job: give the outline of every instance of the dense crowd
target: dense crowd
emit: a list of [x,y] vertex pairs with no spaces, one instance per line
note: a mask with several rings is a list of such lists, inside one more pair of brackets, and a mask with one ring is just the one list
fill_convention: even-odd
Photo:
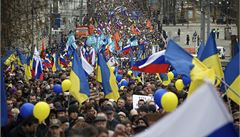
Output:
[[[91,137],[123,137],[132,136],[145,130],[155,122],[167,114],[163,109],[157,107],[153,100],[147,100],[140,99],[137,103],[137,109],[133,109],[133,95],[138,95],[153,96],[156,90],[160,88],[164,88],[176,94],[179,101],[179,105],[187,98],[188,86],[185,86],[182,92],[178,92],[174,85],[175,81],[181,76],[176,76],[169,85],[164,85],[155,74],[144,74],[144,82],[136,78],[131,71],[130,56],[127,54],[110,52],[109,57],[114,56],[120,61],[113,66],[118,69],[116,73],[122,75],[122,79],[124,79],[128,82],[128,86],[124,86],[119,89],[120,98],[116,101],[109,99],[105,99],[101,83],[97,82],[95,73],[89,76],[88,80],[91,94],[88,100],[81,104],[67,92],[63,92],[57,95],[53,90],[54,84],[61,84],[63,80],[68,79],[71,71],[71,66],[69,65],[63,70],[58,70],[54,72],[50,69],[43,69],[43,80],[35,79],[25,80],[25,72],[23,67],[14,62],[14,70],[9,68],[8,66],[4,66],[4,75],[6,87],[8,115],[8,125],[2,128],[2,137]],[[109,19],[109,11],[113,10],[120,5],[127,8],[125,12],[133,14],[132,11],[141,11],[142,5],[133,1],[125,1],[109,2],[98,0],[96,5],[94,14],[92,18],[96,24],[104,24],[111,20],[111,31],[105,30],[106,35],[119,31],[121,36],[122,43],[126,44],[128,39],[134,36],[129,28],[133,25],[140,30],[141,34],[135,36],[140,41],[147,41],[144,46],[143,55],[147,56],[152,54],[152,45],[156,45],[157,51],[164,50],[166,43],[167,35],[158,23],[153,16],[144,11],[135,18],[139,19],[132,19],[120,12]],[[41,123],[33,116],[23,118],[20,114],[20,107],[27,102],[34,104],[40,101],[44,101],[49,104],[51,109],[48,117],[45,121]],[[236,128],[239,129],[239,107],[232,102],[229,103],[225,97],[226,107],[231,108]],[[82,38],[77,40],[78,48],[90,48],[83,45],[86,39]],[[62,47],[56,44],[56,47],[47,47],[49,54],[60,48],[64,48],[66,44]],[[133,53],[136,59],[140,50],[139,47],[133,47]],[[152,30],[145,25],[147,20],[152,21]],[[67,37],[63,37],[63,43],[67,42]],[[122,25],[118,25],[118,20],[120,20]],[[139,76],[142,79],[141,72]],[[90,22],[84,21],[88,24]]]

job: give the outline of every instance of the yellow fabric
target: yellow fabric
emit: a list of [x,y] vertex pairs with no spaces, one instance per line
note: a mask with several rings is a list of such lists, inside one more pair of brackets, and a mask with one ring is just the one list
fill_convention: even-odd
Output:
[[[240,76],[238,76],[233,82],[230,86],[230,88],[228,88],[226,92],[227,92],[227,96],[232,100],[239,105],[240,105],[240,97],[239,99],[240,93]],[[235,92],[232,91],[233,89],[234,91]]]
[[98,82],[102,82],[101,69],[97,63],[96,68],[96,79]]
[[207,80],[211,81],[212,85],[213,84],[215,83],[216,75],[214,69],[210,69],[206,66],[200,61],[196,58],[194,56],[194,60],[193,58],[192,62],[195,66],[194,67],[191,71],[190,74],[191,80],[192,80],[189,88],[188,97],[190,97],[193,93],[202,83],[199,81]]
[[74,71],[71,71],[70,74],[70,78],[69,78],[72,84],[71,88],[70,89],[70,94],[81,104],[88,99],[88,96],[85,94],[80,93],[80,80],[78,76],[76,75]]
[[188,97],[190,97],[196,89],[204,83],[203,79],[195,79],[195,80],[191,82],[188,93]]
[[118,91],[118,87],[115,75],[114,76],[114,71],[111,69],[109,65],[108,66],[108,67],[110,71],[110,79],[109,80],[112,91],[113,92],[111,92],[105,96],[105,97],[109,99],[114,99],[112,100],[117,101],[120,96]]
[[196,58],[194,57],[192,61],[192,62],[194,65],[194,66],[190,73],[191,80],[202,79],[209,79],[213,85],[215,83],[216,75],[213,69],[210,69],[206,66],[200,61]]
[[25,74],[25,80],[29,81],[32,77],[31,70],[31,66],[30,66],[26,64],[24,64]]
[[16,56],[13,54],[12,53],[4,63],[5,65],[10,66],[12,62],[16,60]]
[[[224,73],[223,72],[222,67],[218,54],[214,55],[213,55],[209,57],[204,60],[203,61],[204,64],[209,68],[210,68],[214,69],[216,76],[221,79],[224,77]],[[216,85],[219,85],[221,82],[218,78],[217,81]]]

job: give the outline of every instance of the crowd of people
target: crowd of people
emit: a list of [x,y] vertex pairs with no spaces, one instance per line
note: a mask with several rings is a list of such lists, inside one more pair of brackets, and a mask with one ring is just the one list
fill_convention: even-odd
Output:
[[[43,69],[43,79],[30,79],[28,82],[25,78],[25,74],[24,67],[19,65],[16,61],[13,61],[14,69],[4,66],[4,74],[7,98],[8,120],[7,125],[1,128],[1,135],[4,137],[122,137],[133,136],[145,130],[159,119],[169,114],[162,109],[157,107],[153,100],[147,100],[140,99],[137,103],[137,110],[133,106],[133,95],[138,95],[153,96],[155,91],[160,88],[164,88],[176,94],[179,101],[179,106],[187,97],[188,86],[185,86],[182,92],[178,92],[174,85],[175,81],[181,76],[176,76],[168,85],[164,85],[158,77],[154,74],[144,74],[144,81],[137,79],[131,71],[130,55],[114,51],[108,53],[107,58],[114,56],[119,60],[119,63],[115,63],[114,68],[118,68],[116,73],[122,76],[129,84],[119,88],[120,98],[116,101],[109,99],[105,99],[101,83],[97,82],[95,72],[88,76],[88,80],[91,93],[87,101],[81,104],[72,96],[68,92],[64,92],[57,94],[52,91],[55,84],[61,84],[63,80],[68,79],[70,75],[71,67],[70,63],[64,70],[58,70],[54,72],[50,69]],[[128,40],[134,37],[139,40],[138,43],[144,42],[144,51],[138,47],[132,47],[133,54],[137,59],[138,53],[142,50],[142,55],[147,56],[152,55],[152,49],[151,45],[157,45],[157,51],[165,49],[167,36],[165,31],[158,27],[158,22],[154,22],[152,17],[145,11],[139,13],[141,5],[133,1],[121,0],[112,3],[108,1],[98,0],[92,20],[86,23],[97,24],[95,33],[98,35],[97,27],[106,35],[113,34],[118,31],[123,45],[126,45]],[[45,101],[51,108],[50,113],[47,119],[40,123],[33,115],[24,119],[20,114],[20,109],[23,104],[27,102],[34,104],[40,101]],[[239,128],[239,107],[231,101],[231,110],[237,130]],[[57,45],[57,47],[47,47],[47,50],[50,54],[60,48],[64,49],[67,42],[67,37],[63,37],[63,47]],[[86,52],[89,47],[84,46],[86,38],[77,39],[78,48],[86,48]],[[113,16],[111,13],[119,5],[126,8],[120,12],[115,12]],[[131,27],[139,29],[139,33],[133,34]],[[224,97],[227,107],[229,107],[228,101]],[[150,26],[146,25],[148,21],[151,21]],[[70,62],[71,58],[66,60]]]

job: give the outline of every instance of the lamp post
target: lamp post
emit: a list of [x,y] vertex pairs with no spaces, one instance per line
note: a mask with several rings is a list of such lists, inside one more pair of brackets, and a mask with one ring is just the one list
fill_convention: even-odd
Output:
[[200,30],[201,28],[200,32],[201,32],[200,38],[203,43],[205,43],[205,7],[204,9],[205,5],[205,1],[204,0],[200,0],[201,14],[201,26]]

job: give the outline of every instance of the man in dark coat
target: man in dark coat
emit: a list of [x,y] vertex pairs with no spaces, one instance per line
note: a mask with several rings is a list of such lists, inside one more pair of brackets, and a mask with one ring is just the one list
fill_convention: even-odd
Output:
[[16,127],[10,131],[10,137],[34,137],[36,129],[38,125],[38,120],[32,116],[29,117],[25,119]]

